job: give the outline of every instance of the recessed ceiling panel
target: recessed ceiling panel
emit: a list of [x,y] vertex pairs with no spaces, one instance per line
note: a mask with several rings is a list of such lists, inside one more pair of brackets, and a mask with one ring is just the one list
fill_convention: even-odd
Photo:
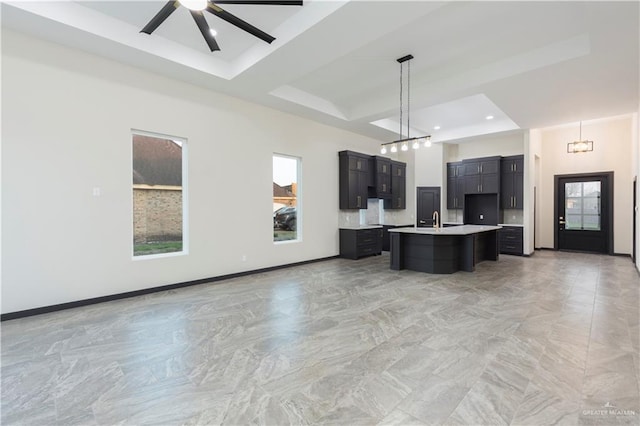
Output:
[[[440,142],[474,136],[519,129],[518,125],[514,122],[483,93],[453,101],[411,111],[410,117],[411,133],[407,135],[406,127],[407,123],[407,113],[405,109],[403,120],[403,136],[417,137],[431,134],[433,142]],[[400,127],[398,116],[398,115],[375,121],[371,124],[394,131]]]

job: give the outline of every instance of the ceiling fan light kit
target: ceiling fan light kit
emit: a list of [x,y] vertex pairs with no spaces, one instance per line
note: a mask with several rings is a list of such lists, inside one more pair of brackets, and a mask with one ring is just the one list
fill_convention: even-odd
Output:
[[270,0],[222,0],[218,1],[204,0],[169,0],[161,9],[147,24],[140,32],[150,35],[177,9],[182,5],[189,10],[209,48],[212,52],[221,50],[215,38],[216,32],[209,27],[203,12],[206,11],[256,37],[270,44],[276,39],[274,37],[221,8],[218,4],[253,5],[270,5],[293,6],[302,6],[304,1]]
[[[381,145],[380,153],[384,155],[387,153],[387,145],[390,145],[390,153],[397,153],[397,145],[400,144],[402,151],[408,151],[410,142],[413,149],[416,150],[420,148],[421,142],[425,148],[431,147],[431,135],[416,137],[410,137],[410,60],[414,58],[413,55],[409,54],[397,59],[400,64],[400,111],[399,136],[398,140],[382,144]],[[403,62],[407,62],[408,69],[407,74],[407,129],[406,133],[407,137],[403,138],[402,130],[403,122],[403,66]]]
[[179,0],[179,3],[185,7],[191,10],[200,11],[204,10],[207,6],[207,0]]

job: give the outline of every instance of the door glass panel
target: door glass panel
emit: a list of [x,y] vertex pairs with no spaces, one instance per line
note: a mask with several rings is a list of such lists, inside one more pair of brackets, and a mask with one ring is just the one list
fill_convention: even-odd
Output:
[[570,230],[588,230],[601,231],[601,185],[600,181],[591,181],[589,182],[579,182],[565,183],[565,219],[566,217],[565,229]]
[[568,197],[580,197],[582,196],[582,192],[581,183],[577,182],[575,183],[565,183],[565,196]]
[[582,227],[582,216],[580,215],[576,215],[569,214],[566,218],[566,222],[565,229],[581,229]]

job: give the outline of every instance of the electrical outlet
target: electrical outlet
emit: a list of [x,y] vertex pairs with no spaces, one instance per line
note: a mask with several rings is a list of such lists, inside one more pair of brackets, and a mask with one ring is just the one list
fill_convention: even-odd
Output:
[[242,256],[242,260],[244,263],[247,259],[247,257],[244,253]]
[[484,220],[484,215],[482,214],[480,214],[479,217],[480,220]]
[[94,197],[99,197],[101,194],[101,188],[99,187],[94,187],[92,192]]

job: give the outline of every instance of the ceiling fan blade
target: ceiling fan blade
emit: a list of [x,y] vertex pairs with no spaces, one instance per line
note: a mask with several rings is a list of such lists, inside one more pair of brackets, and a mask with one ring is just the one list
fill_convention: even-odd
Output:
[[220,49],[215,39],[210,30],[203,13],[200,11],[189,10],[201,33],[208,45],[211,51],[219,51]]
[[209,2],[206,9],[209,12],[224,20],[233,25],[259,38],[268,43],[274,42],[275,38],[259,29],[246,22],[232,14],[224,10],[213,3]]
[[253,5],[274,5],[297,6],[302,6],[304,1],[300,0],[222,0],[218,1],[216,0],[212,0],[217,4],[230,4]]
[[150,34],[158,28],[180,5],[178,1],[174,0],[169,0],[163,7],[147,24],[141,31],[142,33]]

